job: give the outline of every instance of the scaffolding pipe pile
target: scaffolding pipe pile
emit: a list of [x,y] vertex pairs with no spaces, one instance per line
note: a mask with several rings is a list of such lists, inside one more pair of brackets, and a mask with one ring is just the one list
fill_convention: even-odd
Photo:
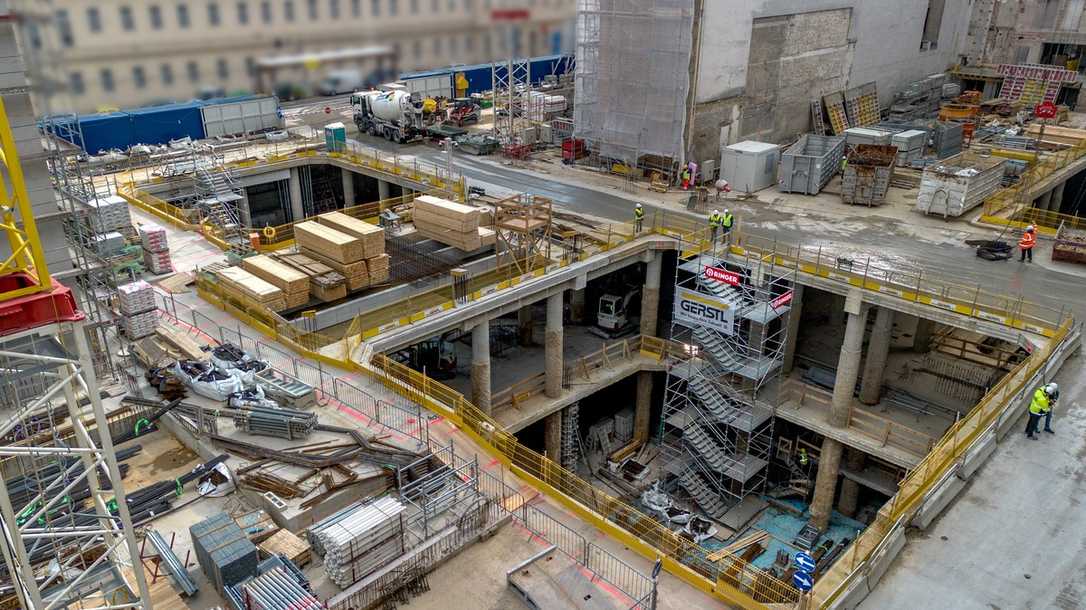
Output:
[[326,572],[331,580],[342,588],[349,586],[400,555],[403,551],[403,526],[401,516],[405,509],[404,505],[394,498],[386,496],[361,507],[340,521],[322,530],[320,534],[322,544],[326,550],[324,561]]
[[289,409],[276,409],[257,407],[247,407],[236,411],[234,415],[234,423],[237,428],[250,434],[276,437],[288,439],[307,438],[312,432],[317,424],[317,415],[314,413]]
[[326,551],[322,541],[321,533],[329,527],[341,521],[363,506],[363,502],[359,501],[354,503],[319,521],[306,530],[306,536],[312,552],[323,558],[325,555]]

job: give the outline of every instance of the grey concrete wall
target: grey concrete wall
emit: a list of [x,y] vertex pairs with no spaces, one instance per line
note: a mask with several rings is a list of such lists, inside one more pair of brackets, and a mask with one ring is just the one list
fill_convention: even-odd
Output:
[[[733,0],[705,3],[696,87],[693,127],[688,147],[699,161],[718,155],[719,146],[742,140],[742,134],[762,134],[771,141],[780,142],[809,129],[809,111],[805,104],[818,94],[875,81],[883,104],[888,106],[895,91],[911,81],[942,70],[956,62],[970,16],[970,3],[946,0],[936,49],[920,51],[928,0],[808,0],[800,4],[789,0]],[[777,28],[785,38],[762,36],[776,27],[756,28],[755,19],[766,25],[774,18],[784,18],[791,28]],[[725,109],[737,104],[743,109],[739,120]],[[840,34],[846,30],[846,53],[840,53]],[[841,67],[822,65],[825,61],[843,63]],[[777,82],[775,95],[769,97],[772,82]],[[779,50],[779,62],[769,52]],[[768,133],[769,126],[780,126]]]

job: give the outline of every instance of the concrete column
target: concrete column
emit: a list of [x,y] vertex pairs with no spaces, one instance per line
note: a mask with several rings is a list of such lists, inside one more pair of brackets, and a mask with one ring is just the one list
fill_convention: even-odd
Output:
[[787,374],[791,372],[793,368],[798,335],[802,312],[804,286],[797,284],[793,286],[793,297],[791,302],[786,332],[783,359],[783,373]]
[[1035,203],[1035,207],[1045,210],[1047,210],[1050,208],[1053,194],[1052,190],[1050,190],[1041,195]]
[[290,168],[289,190],[290,198],[290,204],[294,221],[299,222],[305,219],[305,214],[302,202],[302,192],[298,168]]
[[[854,517],[858,506],[858,498],[860,487],[858,483],[846,477],[842,479],[841,486],[841,490],[838,502],[838,511],[842,514],[849,517]],[[845,460],[848,470],[852,472],[860,472],[863,468],[866,455],[861,451],[851,447],[845,449]]]
[[832,400],[830,419],[831,426],[846,427],[859,372],[868,307],[862,303],[862,293],[857,289],[853,289],[846,299],[845,310],[848,314],[844,339],[838,361]]
[[353,172],[347,169],[341,168],[342,176],[342,188],[344,196],[345,207],[350,207],[356,205],[354,187]]
[[491,374],[489,321],[484,320],[476,325],[472,330],[472,362],[471,377],[472,399],[475,406],[487,414],[491,414]]
[[545,361],[545,396],[552,398],[558,397],[562,390],[562,380],[564,368],[563,359],[563,293],[559,292],[547,298],[546,303]]
[[564,409],[562,409],[548,416],[544,420],[544,447],[546,455],[549,459],[558,464],[562,462],[561,449],[562,445],[561,441],[562,419]]
[[839,441],[826,437],[823,442],[820,454],[814,496],[810,506],[810,524],[821,532],[827,527],[832,509],[843,446]]
[[252,227],[250,204],[248,198],[246,189],[242,187],[240,194],[242,198],[238,203],[239,219],[244,227]]
[[518,311],[518,343],[522,346],[531,346],[533,343],[533,309],[531,305],[522,306]]
[[655,253],[646,266],[646,276],[642,294],[640,331],[642,335],[658,336],[658,317],[662,263],[662,257],[661,253]]
[[913,351],[921,353],[929,351],[935,324],[934,320],[918,317],[916,329],[914,333],[913,347]]
[[894,312],[886,307],[879,307],[873,329],[870,336],[861,384],[860,399],[864,404],[873,405],[879,402],[882,384],[892,336]]
[[584,324],[585,318],[586,297],[585,288],[578,290],[571,290],[570,294],[571,298],[571,308],[570,312],[571,322],[580,324]]
[[635,409],[634,439],[643,443],[648,441],[650,431],[651,401],[653,386],[653,377],[651,372],[647,371],[638,372]]
[[390,185],[387,181],[383,180],[378,180],[378,192],[379,200],[385,200],[390,198]]
[[1050,211],[1059,213],[1061,210],[1064,197],[1064,193],[1066,185],[1066,182],[1061,182],[1052,190],[1052,196],[1048,210]]

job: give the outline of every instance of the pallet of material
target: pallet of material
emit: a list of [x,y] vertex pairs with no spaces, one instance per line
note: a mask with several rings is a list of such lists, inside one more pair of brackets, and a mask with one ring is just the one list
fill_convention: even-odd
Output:
[[239,267],[228,267],[216,272],[220,283],[227,292],[235,296],[254,301],[276,312],[281,311],[286,308],[285,295],[281,289]]
[[346,278],[340,273],[327,265],[308,256],[298,253],[279,253],[271,255],[273,259],[282,263],[305,274],[309,279],[309,291],[313,297],[325,302],[331,302],[345,297],[348,289]]
[[317,251],[312,250],[305,247],[300,247],[301,253],[319,262],[323,263],[342,275],[346,280],[347,290],[351,292],[369,287],[370,283],[366,260],[362,260],[346,264],[332,259]]
[[284,555],[294,563],[297,567],[301,568],[311,562],[310,546],[301,538],[287,530],[280,529],[266,540],[256,546],[269,555]]
[[427,195],[423,195],[416,198],[413,203],[412,219],[416,221],[421,218],[429,224],[442,227],[456,232],[473,233],[480,227],[480,209]]
[[381,255],[385,252],[385,240],[384,229],[380,227],[340,212],[330,212],[316,217],[319,223],[351,236],[361,239],[363,243],[364,257],[368,259]]
[[256,276],[279,288],[284,292],[287,308],[292,309],[304,306],[309,300],[309,276],[302,272],[266,255],[258,255],[242,259],[242,268]]
[[295,241],[299,247],[320,253],[326,258],[342,264],[349,264],[364,260],[365,252],[362,240],[332,228],[313,221],[307,221],[294,225],[294,231]]
[[370,284],[375,285],[384,283],[389,280],[389,265],[390,257],[386,254],[383,254],[366,260]]
[[480,241],[482,246],[492,245],[496,245],[496,232],[492,229],[481,227],[478,230]]

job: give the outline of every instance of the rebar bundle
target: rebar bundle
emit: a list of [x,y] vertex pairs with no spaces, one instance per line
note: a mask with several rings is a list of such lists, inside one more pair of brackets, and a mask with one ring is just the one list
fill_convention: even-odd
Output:
[[291,439],[309,437],[318,422],[318,416],[314,413],[289,409],[274,409],[258,407],[249,407],[238,410],[234,415],[234,422],[236,427],[251,434]]

